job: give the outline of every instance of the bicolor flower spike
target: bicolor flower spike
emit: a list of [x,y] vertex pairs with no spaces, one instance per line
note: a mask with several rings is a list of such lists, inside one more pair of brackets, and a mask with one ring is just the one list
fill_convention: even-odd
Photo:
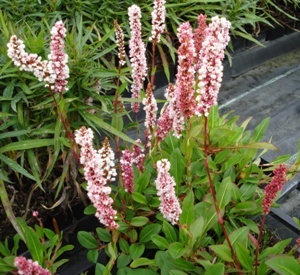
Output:
[[178,223],[179,217],[182,212],[178,198],[176,196],[174,187],[176,184],[174,178],[169,174],[170,167],[170,163],[166,158],[156,162],[157,170],[157,174],[158,172],[157,178],[155,181],[157,191],[157,195],[158,195],[161,202],[159,208],[164,217],[174,225]]
[[84,168],[84,175],[87,182],[87,194],[93,205],[96,209],[96,216],[102,224],[106,226],[112,230],[118,228],[118,225],[115,221],[117,212],[112,208],[113,200],[110,196],[111,189],[108,185],[110,182],[115,180],[115,176],[117,175],[114,163],[114,154],[110,146],[107,137],[104,141],[102,148],[97,151],[93,148],[92,142],[94,137],[92,130],[83,126],[75,132],[75,142],[81,146],[80,161]]
[[45,87],[47,87],[52,91],[56,92],[61,93],[67,90],[67,80],[69,76],[69,69],[67,65],[68,59],[68,55],[64,53],[64,39],[66,35],[66,29],[65,29],[62,21],[56,22],[51,31],[50,53],[48,56],[48,60],[42,60],[42,58],[36,54],[28,53],[25,50],[25,46],[23,41],[19,39],[15,35],[11,36],[10,41],[7,45],[8,49],[8,55],[19,69],[24,71],[31,72],[37,77],[39,81],[45,81]]

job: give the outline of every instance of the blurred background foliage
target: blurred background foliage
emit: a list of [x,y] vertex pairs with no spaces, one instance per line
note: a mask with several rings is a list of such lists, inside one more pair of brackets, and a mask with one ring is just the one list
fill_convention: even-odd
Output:
[[[69,202],[79,197],[83,199],[78,178],[77,164],[71,152],[69,141],[66,137],[48,90],[34,76],[15,67],[7,56],[7,44],[11,35],[15,34],[26,43],[26,51],[39,54],[46,59],[49,52],[50,30],[57,20],[63,20],[67,29],[66,51],[69,56],[70,77],[69,82],[69,91],[64,94],[64,99],[59,101],[60,106],[67,114],[73,130],[85,124],[97,130],[104,129],[105,135],[119,134],[109,128],[113,118],[112,98],[116,89],[116,79],[120,78],[123,87],[117,91],[121,93],[129,88],[130,82],[130,72],[128,68],[124,68],[119,75],[113,20],[117,20],[125,32],[125,40],[128,41],[129,27],[127,12],[128,7],[137,2],[129,0],[1,0],[0,5],[0,148],[0,178],[10,185],[12,192],[25,192],[29,201],[36,190],[47,193],[51,199],[43,202],[45,207],[52,208]],[[165,75],[170,78],[168,65],[176,63],[175,56],[177,43],[176,36],[177,29],[180,23],[187,20],[196,24],[198,15],[203,12],[209,18],[217,14],[224,16],[232,22],[231,37],[240,37],[258,43],[257,37],[263,28],[282,25],[294,27],[300,4],[298,0],[169,0],[166,5],[167,11],[166,33],[158,50],[164,67]],[[144,0],[137,3],[141,8],[143,33],[146,42],[151,32],[151,13],[154,0]],[[30,206],[29,202],[26,207],[25,216]],[[148,56],[152,45],[148,45]]]

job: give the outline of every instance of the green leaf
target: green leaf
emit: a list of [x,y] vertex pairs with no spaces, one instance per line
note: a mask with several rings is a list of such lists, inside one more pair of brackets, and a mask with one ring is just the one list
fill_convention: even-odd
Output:
[[187,248],[185,248],[183,244],[178,242],[177,242],[170,244],[168,250],[168,251],[173,258],[176,259],[180,258],[187,250]]
[[268,127],[270,120],[269,116],[268,118],[266,118],[258,124],[254,130],[253,134],[252,139],[257,142],[261,140],[263,137]]
[[253,201],[244,201],[237,204],[236,205],[236,206],[231,209],[230,213],[237,213],[242,214],[256,210],[258,208],[257,204]]
[[[0,258],[0,274],[10,274],[10,270],[11,271],[15,269],[14,262],[14,258],[16,257],[12,256],[8,256],[4,258]],[[6,263],[8,262],[8,258],[10,263]]]
[[225,274],[225,267],[223,263],[217,263],[213,265],[203,274],[206,275],[221,275]]
[[80,244],[84,247],[88,249],[96,249],[98,248],[98,244],[96,239],[95,238],[91,233],[84,231],[79,231],[77,235],[77,238]]
[[243,245],[239,243],[236,243],[235,248],[237,257],[242,266],[248,271],[253,271],[253,266],[254,258],[250,256],[250,253],[248,249]]
[[125,253],[125,254],[129,254],[129,245],[127,241],[125,239],[121,238],[119,240],[119,244],[121,251]]
[[272,255],[276,255],[281,254],[285,251],[284,250],[289,243],[290,243],[292,239],[290,238],[283,240],[277,243],[273,246],[272,247],[268,247],[262,251],[259,255],[259,259],[262,260]]
[[38,263],[42,265],[44,262],[43,251],[44,253],[44,248],[37,234],[31,227],[27,227],[25,231],[25,241],[29,251],[33,259],[33,260],[38,261]]
[[233,261],[230,249],[227,245],[223,244],[219,244],[221,245],[210,245],[209,248],[219,257],[223,260],[227,262],[233,262]]
[[159,233],[161,230],[161,225],[157,224],[150,224],[143,228],[140,233],[139,240],[142,243],[149,242],[151,240],[151,236],[155,234],[159,234]]
[[93,250],[89,250],[87,254],[87,260],[92,263],[96,264],[98,260],[99,253],[98,249],[91,249]]
[[153,265],[155,264],[155,260],[146,258],[138,258],[134,260],[133,260],[131,264],[130,265],[131,268],[136,268],[142,266],[146,266]]
[[132,260],[131,256],[122,252],[119,256],[117,260],[117,268],[126,267]]
[[237,145],[236,148],[244,148],[261,149],[265,149],[278,151],[278,148],[272,144],[267,142],[258,142],[254,143],[251,143],[243,145]]
[[178,270],[171,270],[171,272],[170,270],[168,274],[171,275],[185,275],[189,274],[182,271]]
[[232,182],[230,177],[226,177],[219,185],[218,183],[218,187],[216,191],[217,199],[219,206],[220,210],[224,209],[226,205],[230,202],[232,195],[231,197]]
[[94,215],[96,212],[96,208],[92,205],[88,205],[84,210],[84,214],[87,215]]
[[201,216],[192,223],[190,227],[190,232],[192,236],[192,246],[196,245],[197,246],[196,242],[198,238],[199,238],[203,235],[204,231],[204,218],[205,217]]
[[110,232],[105,229],[106,228],[99,227],[95,229],[97,230],[96,231],[98,238],[99,236],[100,241],[106,242],[110,242],[112,238]]
[[131,194],[133,200],[141,204],[146,205],[147,203],[147,198],[143,195],[139,193],[135,192]]
[[185,224],[188,229],[190,225],[194,220],[194,196],[193,192],[189,191],[187,194],[187,195],[183,201],[182,206],[182,212],[179,219],[180,219],[180,224]]
[[142,243],[141,245],[136,244],[132,244],[129,249],[129,251],[130,255],[133,260],[138,258],[144,253],[145,247]]
[[181,258],[179,258],[174,261],[173,262],[174,265],[178,268],[185,271],[193,271],[195,268],[194,264],[192,262],[185,260]]
[[259,233],[259,229],[258,226],[253,220],[244,218],[243,217],[239,217],[239,220],[245,225],[250,228],[250,231],[251,229],[254,233],[258,234]]
[[162,230],[166,237],[166,238],[170,243],[175,242],[178,240],[178,235],[175,228],[167,222],[165,221],[163,221]]
[[0,154],[0,160],[7,164],[10,168],[16,172],[20,173],[21,174],[34,181],[36,181],[35,177],[31,174],[25,169],[16,162],[13,160],[9,158],[4,155]]
[[152,235],[151,238],[152,241],[159,249],[164,250],[168,248],[169,244],[169,243],[164,237],[157,235]]
[[102,275],[106,273],[104,273],[105,271],[105,266],[99,263],[96,263],[95,270],[95,275]]
[[171,165],[170,172],[171,174],[174,178],[177,186],[181,186],[180,185],[183,180],[184,167],[186,167],[183,164],[183,157],[181,152],[179,148],[177,148],[171,153],[170,160]]
[[16,142],[13,142],[3,146],[0,149],[0,154],[5,152],[12,151],[26,150],[27,149],[45,147],[54,145],[54,140],[52,139],[39,139],[37,140],[24,140]]
[[241,227],[230,233],[229,238],[233,247],[235,246],[235,243],[240,243],[245,245],[246,246],[247,246],[248,238],[249,228],[247,227]]
[[294,258],[290,256],[286,255],[277,255],[266,261],[266,265],[276,272],[281,275],[296,275],[300,274],[300,263]]
[[143,226],[149,222],[149,219],[146,217],[139,216],[141,217],[136,217],[132,218],[130,224],[133,226],[139,227]]
[[86,111],[85,110],[82,114],[88,121],[90,125],[95,125],[114,135],[119,137],[125,141],[136,145],[140,147],[141,145],[137,142],[132,139],[128,136],[121,132],[116,129],[109,124],[105,122],[100,118]]
[[143,193],[146,188],[149,184],[151,176],[151,173],[149,171],[145,171],[141,176],[140,174],[138,178],[135,182],[134,187],[135,192],[142,193]]

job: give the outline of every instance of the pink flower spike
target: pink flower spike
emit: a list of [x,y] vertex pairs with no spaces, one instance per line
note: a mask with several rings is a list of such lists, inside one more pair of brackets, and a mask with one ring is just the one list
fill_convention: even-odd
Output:
[[58,21],[52,28],[51,32],[50,53],[48,56],[49,62],[48,66],[50,74],[48,81],[50,84],[50,89],[56,92],[62,93],[67,90],[67,79],[69,76],[69,69],[67,65],[68,59],[68,55],[64,53],[64,39],[66,35],[66,30],[62,21]]
[[161,35],[164,31],[165,27],[165,19],[166,13],[165,4],[165,0],[154,0],[154,8],[151,14],[152,16],[152,35],[149,39],[150,41],[154,41],[158,43],[160,42]]
[[152,91],[152,87],[150,83],[149,82],[146,93],[146,98],[143,99],[144,108],[146,115],[144,124],[149,134],[148,138],[150,142],[156,123],[157,116],[156,118],[156,113],[158,109],[157,107],[157,103]]
[[[131,88],[132,98],[136,99],[140,99],[140,92],[143,88],[143,83],[147,74],[147,64],[145,55],[146,51],[145,45],[142,40],[141,31],[141,23],[140,21],[141,17],[141,13],[140,8],[136,5],[132,5],[128,10],[129,19],[130,27],[130,37],[129,46],[130,52],[129,52],[131,67],[132,65],[132,74],[133,82]],[[132,109],[136,114],[139,110],[139,102],[132,102]]]
[[170,111],[170,117],[173,117],[172,130],[174,131],[173,135],[177,138],[181,138],[181,134],[184,129],[184,117],[181,111],[179,104],[180,103],[176,92],[177,91],[176,86],[174,86],[171,82],[166,90],[165,95],[166,99],[167,98],[170,108],[169,113]]
[[[133,163],[137,166],[138,170],[142,172],[144,169],[144,160],[145,158],[144,149],[134,144],[133,147],[132,157],[133,159]],[[142,144],[141,140],[139,139],[135,141],[138,142],[136,143]]]
[[159,208],[164,217],[174,225],[178,223],[180,214],[182,213],[178,198],[176,196],[174,188],[176,184],[174,178],[169,174],[170,166],[170,162],[166,159],[162,159],[156,163],[158,175],[155,181],[157,192],[158,190],[157,194],[161,202]]
[[111,189],[108,185],[111,181],[115,180],[115,176],[117,175],[114,165],[114,154],[109,144],[108,139],[105,139],[102,148],[97,151],[94,149],[92,144],[93,138],[93,132],[89,129],[83,127],[75,132],[75,142],[81,146],[80,161],[84,168],[84,173],[87,184],[87,194],[93,205],[96,209],[96,216],[102,224],[108,227],[112,230],[118,228],[118,224],[114,221],[117,213],[112,207],[113,199],[110,197]]
[[176,96],[179,102],[179,106],[184,117],[188,118],[194,114],[195,110],[196,104],[194,96],[194,82],[195,72],[194,68],[195,50],[192,29],[189,23],[187,22],[180,25],[178,29],[178,36],[180,44],[178,51],[178,72],[176,76]]
[[195,61],[195,69],[197,72],[200,68],[201,64],[200,54],[199,54],[202,47],[202,44],[205,38],[206,32],[205,31],[208,26],[206,22],[206,15],[200,14],[198,17],[198,27],[195,29],[193,34],[195,47],[196,54]]
[[27,260],[26,258],[22,256],[17,256],[19,257],[15,257],[14,262],[14,266],[18,268],[18,273],[16,274],[31,275],[51,275],[51,272],[48,270],[43,268],[39,265],[37,261],[34,262],[30,259]]
[[123,181],[123,185],[126,191],[130,193],[133,193],[134,189],[133,172],[133,163],[132,152],[129,150],[124,150],[123,152],[123,156],[120,162],[121,164],[122,175]]
[[230,39],[229,34],[230,22],[223,18],[215,16],[209,25],[205,30],[204,37],[198,59],[201,64],[198,73],[197,80],[198,86],[196,92],[197,95],[196,100],[196,113],[199,117],[200,115],[208,116],[211,106],[216,105],[217,103],[217,99],[220,88],[223,75],[223,66],[222,61],[225,55],[224,53],[227,45]]
[[172,129],[174,117],[172,116],[172,112],[171,107],[172,106],[168,105],[158,120],[157,125],[157,129],[156,133],[157,141],[160,142],[165,139],[165,138]]
[[270,209],[276,197],[278,192],[282,189],[283,185],[287,180],[286,175],[287,169],[284,164],[280,164],[273,172],[274,176],[271,182],[266,186],[265,191],[265,196],[262,202],[262,206],[264,214],[270,213]]

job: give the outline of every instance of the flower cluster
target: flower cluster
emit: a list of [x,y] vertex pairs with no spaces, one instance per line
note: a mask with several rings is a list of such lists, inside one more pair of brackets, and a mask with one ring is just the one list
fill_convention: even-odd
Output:
[[170,166],[170,162],[166,159],[162,159],[156,163],[158,175],[155,181],[157,191],[157,195],[159,196],[161,202],[159,207],[160,211],[167,220],[174,224],[178,223],[180,214],[182,213],[178,198],[176,196],[174,188],[176,184],[174,178],[169,174]]
[[97,151],[93,148],[92,142],[94,137],[92,130],[88,128],[83,127],[75,132],[75,142],[81,146],[80,161],[84,168],[84,174],[87,181],[87,194],[96,209],[96,216],[102,224],[112,229],[116,229],[118,225],[115,221],[116,211],[112,208],[113,200],[109,195],[111,193],[111,189],[107,184],[114,180],[116,175],[116,171],[114,167],[114,154],[109,145],[108,139],[105,139],[102,148]]
[[25,46],[23,41],[19,39],[18,39],[16,35],[12,35],[10,39],[10,41],[7,45],[8,49],[7,53],[14,63],[15,66],[18,67],[22,71],[32,72],[38,79],[40,81],[46,81],[46,83],[49,83],[50,79],[49,78],[48,63],[47,59],[42,61],[42,58],[36,54],[28,54],[25,50]]
[[194,113],[196,104],[194,96],[194,78],[195,72],[194,68],[195,48],[194,44],[192,28],[188,22],[187,22],[180,25],[178,29],[178,36],[180,44],[178,51],[178,72],[176,76],[176,95],[179,101],[179,105],[182,113],[184,117],[191,117]]
[[[142,150],[138,145],[134,145],[133,148],[133,152],[127,149],[122,152],[123,155],[121,161],[120,159],[122,173],[123,183],[124,189],[132,194],[134,190],[133,167],[134,163],[140,171],[144,171],[144,164],[143,164],[145,156],[143,148]],[[138,143],[141,143],[141,141],[137,140]]]
[[124,35],[123,31],[120,26],[117,22],[118,21],[114,20],[114,24],[116,32],[116,42],[118,46],[118,54],[119,62],[120,66],[126,65],[125,64],[125,52],[124,39]]
[[[129,19],[130,27],[130,37],[129,46],[130,52],[129,52],[131,67],[132,65],[132,73],[133,83],[131,87],[132,97],[136,99],[140,98],[140,92],[143,88],[143,83],[147,74],[147,64],[145,55],[146,51],[145,45],[142,40],[141,33],[141,24],[140,20],[141,16],[141,12],[140,8],[136,5],[132,5],[128,10]],[[132,109],[136,114],[139,110],[139,102],[132,102]]]
[[65,29],[62,21],[56,22],[51,31],[50,53],[48,56],[48,60],[42,60],[42,58],[36,54],[28,54],[25,50],[25,46],[22,40],[18,39],[15,35],[11,36],[10,41],[7,45],[8,49],[8,55],[13,61],[15,66],[19,67],[21,70],[31,72],[37,77],[39,81],[45,81],[45,87],[49,87],[50,90],[60,93],[66,91],[67,80],[66,80],[69,76],[69,69],[67,65],[68,55],[64,53],[64,38],[66,34],[66,29]]
[[199,54],[202,47],[202,44],[204,40],[205,36],[205,30],[206,30],[208,26],[206,22],[206,15],[200,14],[198,17],[198,27],[194,30],[193,35],[194,42],[195,46],[196,55],[195,56],[195,69],[197,72],[200,68],[201,63],[200,54]]
[[149,83],[147,87],[146,96],[147,97],[143,99],[144,108],[146,115],[144,124],[147,130],[149,140],[151,140],[151,137],[156,124],[156,113],[158,109],[157,107],[157,103],[152,91],[152,85]]
[[266,186],[265,191],[265,196],[262,202],[262,204],[263,212],[266,214],[270,212],[270,209],[276,197],[278,192],[282,189],[283,185],[287,180],[286,175],[287,169],[284,164],[281,164],[273,171],[274,175],[272,181]]
[[19,257],[15,257],[14,262],[14,266],[18,268],[18,273],[16,274],[29,275],[51,275],[51,272],[48,270],[43,268],[39,265],[37,261],[34,261],[34,262],[30,259],[26,259],[26,258],[22,256],[17,256]]
[[198,75],[198,80],[197,95],[196,99],[197,103],[196,115],[208,115],[210,107],[217,104],[217,98],[220,88],[223,75],[223,68],[222,61],[224,58],[224,51],[230,39],[229,32],[230,26],[230,22],[223,18],[215,16],[210,24],[204,31],[204,37],[199,55],[199,62],[197,66],[199,66]]
[[50,83],[54,83],[50,87],[51,90],[61,93],[67,90],[66,84],[68,83],[66,79],[69,77],[69,69],[67,65],[68,59],[68,55],[64,53],[64,39],[66,35],[66,29],[65,29],[62,21],[57,21],[51,30],[50,54],[48,55],[49,63]]
[[162,33],[164,32],[165,26],[165,19],[166,13],[165,4],[165,0],[155,0],[154,3],[154,8],[152,12],[152,35],[149,39],[150,41],[154,41],[158,43],[160,42],[160,38]]

